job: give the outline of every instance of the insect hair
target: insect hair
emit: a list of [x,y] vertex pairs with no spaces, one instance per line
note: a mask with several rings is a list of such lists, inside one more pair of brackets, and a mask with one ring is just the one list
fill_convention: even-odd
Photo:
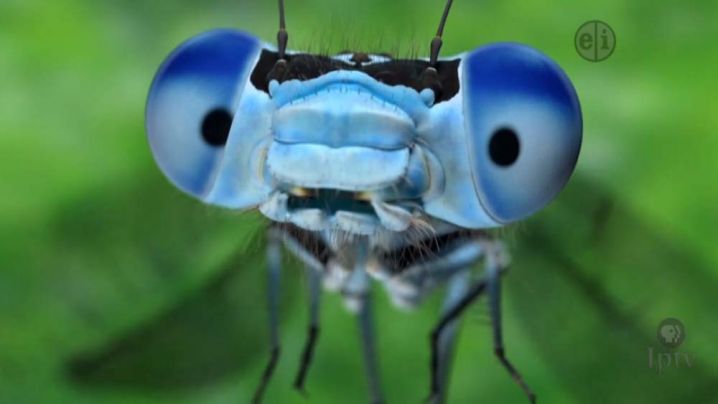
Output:
[[396,60],[410,60],[428,57],[425,41],[420,39],[412,29],[409,35],[402,34],[403,40],[398,40],[392,33],[377,33],[368,37],[365,33],[351,28],[353,20],[347,20],[347,24],[341,24],[343,28],[339,33],[327,31],[327,27],[316,28],[309,39],[297,44],[292,48],[305,50],[302,53],[328,57],[348,53],[362,53],[384,55]]

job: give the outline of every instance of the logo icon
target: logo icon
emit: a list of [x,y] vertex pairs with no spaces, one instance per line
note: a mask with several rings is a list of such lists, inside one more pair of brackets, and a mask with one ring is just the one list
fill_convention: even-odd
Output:
[[614,31],[607,23],[597,20],[587,22],[580,26],[575,35],[575,46],[578,54],[583,58],[592,62],[599,62],[605,60],[613,54],[616,46],[616,36]]
[[665,318],[659,325],[657,332],[657,339],[662,345],[668,348],[676,348],[681,345],[685,338],[685,329],[683,324],[678,319],[672,318]]

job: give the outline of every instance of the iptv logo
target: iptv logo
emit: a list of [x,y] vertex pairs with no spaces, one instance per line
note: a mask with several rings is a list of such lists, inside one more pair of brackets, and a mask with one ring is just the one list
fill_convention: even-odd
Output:
[[665,318],[659,325],[657,329],[657,341],[667,349],[656,350],[652,347],[648,347],[648,365],[652,370],[655,366],[656,371],[660,374],[669,368],[691,368],[694,362],[694,358],[692,354],[675,350],[682,344],[686,336],[685,327],[678,319],[672,318]]
[[676,348],[681,345],[685,338],[685,329],[682,323],[678,320],[674,318],[667,318],[662,321],[659,326],[657,332],[657,340],[663,345],[668,348]]

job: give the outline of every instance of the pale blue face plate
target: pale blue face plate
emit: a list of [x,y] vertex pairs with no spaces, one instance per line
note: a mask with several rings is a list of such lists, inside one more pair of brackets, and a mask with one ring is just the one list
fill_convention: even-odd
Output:
[[427,104],[432,100],[423,101],[417,92],[406,87],[390,87],[377,82],[365,74],[355,71],[334,71],[310,81],[291,80],[280,85],[275,81],[270,84],[270,93],[276,107],[273,120],[273,135],[275,140],[285,143],[311,143],[322,144],[335,148],[347,146],[358,146],[389,150],[395,150],[408,147],[415,142],[417,123],[426,120],[429,112]]
[[267,161],[271,176],[283,183],[307,188],[332,189],[347,191],[376,191],[400,183],[408,170],[410,149],[415,144],[418,133],[417,128],[429,118],[429,106],[433,100],[422,98],[415,90],[401,86],[387,86],[358,71],[334,71],[309,81],[290,80],[281,84],[274,82],[270,83],[270,94],[275,105],[272,129],[273,142]]
[[[149,96],[147,124],[151,146],[160,167],[176,186],[206,202],[236,209],[260,207],[262,212],[274,220],[289,221],[314,231],[330,225],[361,233],[379,225],[392,231],[404,231],[418,213],[468,228],[491,227],[521,219],[544,207],[566,183],[576,162],[581,142],[581,116],[576,94],[563,72],[550,59],[530,48],[515,44],[492,45],[459,56],[460,91],[450,99],[434,105],[434,94],[428,89],[420,93],[410,87],[386,85],[359,71],[337,70],[306,81],[270,82],[269,94],[256,88],[249,78],[264,45],[247,34],[223,30],[204,34],[186,43],[170,56],[158,73]],[[375,213],[355,211],[351,204],[338,207],[292,206],[292,201],[320,189],[352,192]],[[221,107],[232,113],[231,126],[225,145],[211,146],[203,141],[202,130],[208,112]],[[508,130],[514,143],[501,141]]]

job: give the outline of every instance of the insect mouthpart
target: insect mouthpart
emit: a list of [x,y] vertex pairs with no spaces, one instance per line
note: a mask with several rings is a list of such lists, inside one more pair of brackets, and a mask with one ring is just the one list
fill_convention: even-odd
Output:
[[335,199],[346,199],[369,202],[372,198],[372,194],[369,192],[350,192],[335,190],[316,189],[300,187],[294,187],[288,190],[290,197],[303,198],[318,198],[321,193],[332,192]]
[[[310,100],[278,110],[273,117],[273,138],[266,154],[266,166],[270,186],[275,190],[259,209],[266,217],[279,222],[289,222],[305,230],[318,231],[337,229],[351,234],[372,235],[380,231],[404,232],[416,221],[415,216],[423,213],[423,198],[432,194],[443,186],[443,169],[431,151],[414,142],[418,132],[410,119],[377,106],[374,100],[353,104],[346,99],[356,96],[349,93],[331,95],[321,91]],[[302,91],[302,83],[284,83],[283,87],[291,92]],[[420,104],[419,95],[409,89],[404,89],[414,95],[403,100],[407,104]],[[339,74],[358,74],[353,72],[340,72]],[[325,109],[317,108],[322,104],[326,104]]]
[[390,190],[364,191],[357,192],[341,190],[285,186],[274,192],[266,202],[260,206],[260,211],[266,216],[274,221],[291,223],[303,229],[312,231],[339,230],[354,234],[371,235],[381,231],[401,232],[409,228],[416,214],[421,211],[419,199],[387,200]]
[[296,187],[289,190],[288,207],[291,210],[308,209],[319,209],[323,210],[328,214],[335,214],[339,211],[344,211],[369,214],[376,214],[371,204],[371,193],[367,192],[352,192],[330,189],[312,189]]

